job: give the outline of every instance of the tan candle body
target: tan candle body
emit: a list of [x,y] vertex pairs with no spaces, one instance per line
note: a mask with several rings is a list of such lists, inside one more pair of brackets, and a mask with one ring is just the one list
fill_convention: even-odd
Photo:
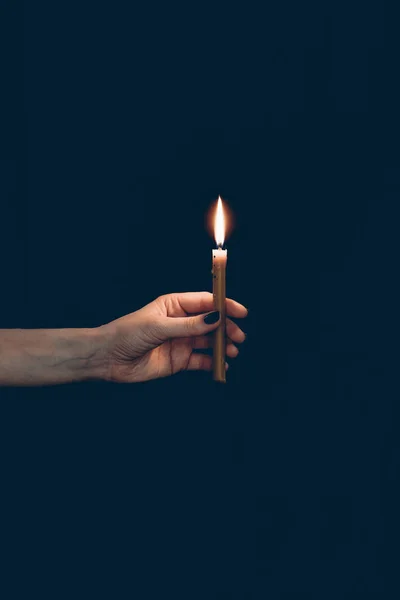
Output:
[[212,254],[213,258],[213,266],[212,270],[213,278],[213,288],[214,306],[220,313],[220,323],[214,334],[213,355],[213,380],[226,383],[225,355],[226,343],[226,309],[225,305],[226,295],[226,276],[227,250],[215,249]]

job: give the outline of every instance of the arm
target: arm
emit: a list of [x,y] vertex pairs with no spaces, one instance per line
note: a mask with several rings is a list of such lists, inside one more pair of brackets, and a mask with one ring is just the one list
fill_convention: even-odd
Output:
[[[19,386],[50,385],[96,379],[127,383],[144,381],[173,374],[183,370],[212,370],[212,356],[200,351],[212,348],[212,331],[218,326],[219,314],[214,309],[213,295],[207,292],[190,293],[170,294],[158,298],[143,308],[100,327],[89,329],[19,330],[8,329],[0,330],[0,385]],[[226,324],[227,338],[226,355],[234,359],[239,352],[235,344],[245,341],[245,333],[228,317]],[[237,318],[245,317],[248,309],[233,300],[227,298],[226,305],[227,314]]]
[[22,330],[18,329],[0,330],[0,385],[19,386],[28,386],[57,384],[94,379],[106,378],[106,360],[104,350],[106,339],[102,328],[86,329]]

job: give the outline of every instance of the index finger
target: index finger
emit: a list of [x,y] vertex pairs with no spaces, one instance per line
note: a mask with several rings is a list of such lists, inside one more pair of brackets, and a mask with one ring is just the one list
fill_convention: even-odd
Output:
[[[177,299],[182,309],[188,313],[201,313],[210,311],[214,309],[214,305],[213,294],[209,292],[186,292],[177,294]],[[238,302],[230,298],[226,298],[226,310],[228,315],[237,318],[241,318],[246,317],[248,312],[246,307]]]

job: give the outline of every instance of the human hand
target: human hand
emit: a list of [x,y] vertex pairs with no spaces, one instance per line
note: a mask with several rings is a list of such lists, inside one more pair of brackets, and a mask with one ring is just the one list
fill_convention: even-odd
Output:
[[[213,296],[210,292],[189,292],[168,294],[160,297],[141,309],[100,327],[107,339],[106,350],[107,380],[125,383],[140,382],[171,375],[184,370],[212,370],[212,357],[197,351],[212,347],[212,338],[209,334],[217,328],[219,320],[219,313],[212,312],[214,307]],[[234,343],[244,342],[245,334],[231,319],[227,318],[226,323],[227,342],[226,355],[231,358],[238,356],[238,350]],[[247,315],[247,308],[232,299],[226,299],[226,312],[229,317],[242,318]]]

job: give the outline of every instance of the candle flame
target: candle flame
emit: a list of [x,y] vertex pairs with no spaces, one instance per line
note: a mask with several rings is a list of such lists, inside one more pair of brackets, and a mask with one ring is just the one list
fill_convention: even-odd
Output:
[[214,235],[216,243],[218,247],[223,246],[225,238],[225,222],[224,211],[220,195],[218,198],[214,224]]

